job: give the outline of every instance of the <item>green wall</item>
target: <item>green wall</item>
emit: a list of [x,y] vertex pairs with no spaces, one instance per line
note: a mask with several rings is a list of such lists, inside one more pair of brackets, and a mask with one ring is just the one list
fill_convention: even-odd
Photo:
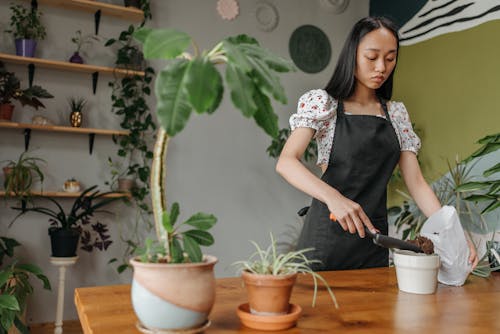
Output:
[[483,136],[500,130],[500,42],[498,38],[500,29],[500,20],[494,20],[467,30],[446,34],[409,46],[401,46],[395,79],[393,100],[404,102],[412,120],[421,131],[422,139],[422,149],[420,153],[420,161],[424,174],[429,181],[435,180],[447,171],[447,160],[453,161],[457,153],[463,159],[479,147],[475,142]]

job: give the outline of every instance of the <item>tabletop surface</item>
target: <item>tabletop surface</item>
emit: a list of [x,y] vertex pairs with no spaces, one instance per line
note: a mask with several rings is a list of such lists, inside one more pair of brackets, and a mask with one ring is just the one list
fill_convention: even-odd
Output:
[[[470,275],[463,287],[453,287],[439,284],[436,293],[431,295],[419,295],[402,292],[398,290],[394,268],[378,268],[374,269],[322,272],[321,274],[329,283],[336,295],[340,308],[336,310],[325,288],[320,287],[315,308],[311,306],[314,285],[310,276],[300,274],[292,294],[291,302],[301,305],[303,311],[296,327],[289,329],[287,333],[407,333],[500,333],[500,273],[495,273],[487,279]],[[75,301],[81,323],[85,334],[140,333],[135,326],[137,319],[133,311],[130,300],[130,285],[105,286],[76,288],[75,293]],[[211,324],[206,333],[255,333],[260,332],[244,327],[240,322],[236,314],[236,308],[247,301],[246,294],[240,277],[217,279],[216,301],[210,316]]]

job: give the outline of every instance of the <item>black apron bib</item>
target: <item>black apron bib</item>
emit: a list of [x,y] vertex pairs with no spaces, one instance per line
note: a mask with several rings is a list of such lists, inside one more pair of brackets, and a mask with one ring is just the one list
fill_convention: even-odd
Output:
[[[385,101],[380,101],[384,111],[386,118],[369,115],[348,115],[344,113],[343,102],[339,100],[334,138],[328,166],[321,179],[336,189],[344,196],[360,204],[374,226],[383,234],[388,235],[386,196],[386,188],[390,177],[400,157],[400,148],[398,140],[390,119]],[[314,271],[368,268],[388,266],[388,249],[374,245],[370,237],[360,238],[358,234],[353,234],[343,230],[339,223],[330,220],[328,207],[317,199],[313,199],[305,219],[304,224],[298,243],[298,249],[313,247],[314,251],[308,253],[308,258],[320,260],[322,264],[312,265]]]

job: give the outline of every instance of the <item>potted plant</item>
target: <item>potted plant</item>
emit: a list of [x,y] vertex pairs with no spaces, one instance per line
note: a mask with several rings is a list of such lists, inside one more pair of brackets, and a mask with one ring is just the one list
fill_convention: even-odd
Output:
[[71,97],[68,101],[68,102],[70,106],[71,113],[70,114],[69,120],[72,127],[81,127],[83,119],[83,111],[85,108],[87,104],[87,100],[85,98],[81,97]]
[[136,29],[134,25],[130,25],[127,30],[122,31],[117,39],[116,38],[112,38],[105,42],[105,46],[111,46],[117,44],[120,46],[117,50],[117,56],[115,64],[118,68],[123,68],[133,70],[142,70],[144,66],[144,56],[139,47],[136,43],[133,38],[134,33]]
[[0,120],[9,121],[12,119],[12,114],[15,106],[12,104],[12,100],[18,100],[23,106],[28,105],[37,109],[40,107],[44,108],[45,107],[39,99],[42,98],[53,98],[53,96],[40,86],[35,86],[25,89],[21,89],[20,82],[13,72],[8,72],[5,67],[3,62],[0,61]]
[[10,26],[12,28],[6,31],[12,33],[15,39],[16,51],[17,56],[34,57],[36,49],[37,40],[43,40],[46,36],[46,31],[41,21],[42,12],[33,7],[31,8],[27,8],[20,4],[12,4],[10,7],[11,11]]
[[23,319],[25,314],[27,297],[33,293],[34,289],[30,279],[34,277],[41,281],[44,289],[51,290],[50,282],[39,267],[33,264],[26,264],[20,263],[14,259],[11,263],[4,264],[4,258],[7,256],[13,259],[14,255],[14,248],[20,245],[16,240],[4,237],[0,237],[0,313],[1,317],[0,326],[0,333],[10,333],[14,327],[22,333],[30,333]]
[[[261,47],[255,39],[244,35],[224,39],[210,51],[198,52],[196,45],[194,56],[185,52],[192,41],[189,35],[172,29],[152,29],[142,28],[134,33],[134,37],[143,43],[145,58],[158,58],[170,60],[156,80],[157,114],[161,124],[153,152],[153,162],[151,172],[151,188],[154,220],[157,231],[157,237],[164,245],[166,263],[174,258],[188,259],[192,262],[191,256],[180,255],[179,244],[174,238],[170,243],[171,223],[178,214],[174,205],[169,213],[164,213],[166,205],[162,186],[164,182],[166,149],[168,136],[173,136],[184,128],[192,111],[211,114],[216,111],[221,101],[223,93],[223,80],[215,65],[226,64],[226,76],[233,103],[247,117],[253,117],[259,126],[274,138],[278,133],[277,118],[270,102],[270,97],[286,104],[286,96],[278,78],[274,72],[286,72],[294,69],[290,62],[274,55]],[[162,307],[163,314],[156,313],[152,319],[161,319],[167,321],[172,315],[171,308],[191,316],[191,321],[182,324],[182,328],[198,328],[206,326],[206,315],[211,307],[209,298],[201,297],[214,295],[215,284],[199,284],[209,291],[203,292],[194,287],[184,285],[187,268],[198,265],[212,267],[216,260],[209,255],[201,256],[201,251],[196,258],[203,261],[198,263],[169,263],[151,264],[148,258],[136,258],[132,263],[134,270],[133,286],[137,282],[162,278],[165,268],[172,267],[167,280],[160,279],[171,283],[152,286],[144,289],[145,294],[159,294],[166,303]],[[173,329],[170,324],[145,324],[145,320],[141,320],[143,326],[161,330]],[[208,217],[196,223],[199,230],[210,225]],[[150,309],[142,309],[133,301],[136,314],[148,314]],[[184,239],[184,251],[188,254],[194,243]],[[193,305],[204,305],[195,313],[203,315],[197,318],[193,317]],[[206,274],[190,274],[193,279],[203,281]],[[162,291],[168,291],[173,287],[177,290],[175,294],[162,295]],[[147,272],[139,269],[139,265],[147,267]],[[197,243],[201,244],[207,238],[201,237]]]
[[85,60],[81,57],[80,52],[83,46],[92,44],[92,40],[98,41],[97,37],[93,35],[82,35],[82,34],[81,30],[77,30],[74,37],[71,38],[71,42],[75,44],[76,48],[76,51],[74,51],[73,55],[70,57],[69,62],[83,64]]
[[80,249],[90,252],[95,249],[101,251],[107,250],[112,242],[109,235],[109,231],[106,225],[97,221],[94,224],[91,220],[95,213],[104,212],[108,212],[101,209],[120,198],[116,197],[107,198],[105,197],[109,192],[100,193],[95,185],[84,190],[75,200],[69,212],[65,211],[60,203],[50,197],[44,197],[56,206],[56,210],[45,206],[34,205],[25,207],[13,207],[13,209],[21,212],[14,219],[14,221],[23,215],[29,212],[34,212],[49,216],[49,221],[51,225],[48,230],[51,240],[52,257],[75,257],[79,239],[81,243]]
[[25,201],[30,198],[30,191],[37,180],[43,185],[44,175],[40,167],[40,163],[46,163],[43,159],[31,156],[29,156],[27,152],[22,152],[19,156],[17,160],[6,160],[7,164],[3,167],[4,177],[4,185],[6,196],[17,198]]
[[317,281],[320,280],[325,286],[332,300],[338,309],[338,305],[335,296],[328,284],[321,275],[311,269],[309,265],[319,262],[319,260],[312,260],[307,258],[306,254],[314,249],[309,248],[279,253],[277,250],[277,243],[271,232],[270,236],[271,240],[270,245],[265,249],[261,248],[256,242],[251,241],[257,250],[248,259],[236,262],[232,264],[237,267],[242,276],[247,291],[249,304],[249,309],[252,314],[264,316],[277,316],[289,313],[290,305],[289,301],[294,284],[299,273],[311,275],[315,283],[312,304],[314,308],[317,294]]

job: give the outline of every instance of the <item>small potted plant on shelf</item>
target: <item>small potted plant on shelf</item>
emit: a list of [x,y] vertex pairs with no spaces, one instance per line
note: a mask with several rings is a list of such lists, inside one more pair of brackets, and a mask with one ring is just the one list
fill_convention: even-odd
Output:
[[[207,317],[212,304],[215,288],[212,269],[216,259],[207,255],[203,256],[195,244],[210,244],[214,241],[205,232],[216,220],[211,215],[197,214],[184,223],[193,226],[200,231],[184,234],[182,251],[179,241],[171,236],[175,232],[174,223],[178,215],[178,205],[172,205],[170,212],[165,212],[166,205],[162,186],[165,181],[165,162],[168,136],[173,136],[184,128],[192,111],[211,114],[219,107],[223,93],[223,80],[215,65],[226,64],[226,76],[233,103],[247,117],[253,117],[258,125],[274,138],[278,133],[278,122],[270,101],[271,97],[286,104],[286,96],[275,72],[286,72],[295,69],[290,62],[274,55],[261,47],[255,39],[244,35],[224,39],[211,50],[199,53],[196,46],[194,55],[185,52],[192,41],[187,34],[171,29],[152,29],[142,28],[134,33],[135,38],[142,42],[146,58],[158,58],[171,60],[156,79],[157,113],[161,124],[153,152],[153,162],[151,170],[151,188],[154,220],[159,241],[164,244],[164,263],[153,263],[157,257],[137,257],[132,262],[134,272],[132,297],[135,311],[141,322],[141,326],[156,330],[202,329],[207,326]],[[134,285],[146,293],[161,296],[162,306],[154,310],[154,316],[148,316],[151,309],[146,302],[138,303],[134,302]],[[197,266],[210,268],[210,275],[204,270],[186,277],[186,269]],[[146,249],[151,249],[150,254],[158,254],[150,240],[146,245]],[[178,324],[179,314],[183,314],[189,321]],[[189,259],[190,263],[172,263],[174,259]],[[176,318],[171,319],[174,309]],[[201,287],[208,290],[202,292]]]
[[70,125],[73,127],[81,127],[83,119],[83,111],[85,108],[87,104],[87,100],[85,98],[79,97],[71,97],[68,101],[70,108],[71,111],[69,119],[70,121]]
[[144,66],[144,56],[139,47],[136,43],[133,38],[134,33],[136,29],[134,25],[130,25],[127,30],[122,31],[117,39],[116,38],[112,38],[106,41],[105,46],[111,46],[117,44],[120,46],[117,50],[117,57],[115,63],[118,68],[121,68],[133,70],[142,70]]
[[18,100],[23,106],[28,105],[37,109],[40,107],[44,108],[45,107],[39,99],[44,98],[53,98],[53,96],[40,86],[35,86],[25,89],[21,89],[20,81],[13,72],[8,72],[5,67],[3,62],[0,61],[0,121],[11,121],[14,108],[11,100]]
[[68,62],[83,64],[85,60],[81,57],[80,52],[83,46],[92,44],[92,41],[96,41],[100,40],[96,37],[98,36],[90,35],[82,35],[82,34],[81,30],[77,30],[74,37],[71,38],[71,42],[75,44],[76,46],[76,50],[70,58]]
[[48,231],[50,236],[52,253],[53,257],[75,257],[79,239],[81,242],[80,249],[90,252],[95,249],[101,251],[107,250],[111,243],[109,231],[106,225],[98,221],[93,223],[91,220],[95,213],[108,212],[101,209],[120,198],[121,197],[112,197],[110,198],[104,197],[111,192],[100,193],[95,185],[84,190],[75,200],[71,208],[70,212],[66,212],[58,201],[50,197],[44,197],[56,206],[56,210],[49,207],[35,205],[24,207],[13,207],[13,209],[21,212],[14,219],[14,221],[23,215],[29,212],[34,212],[49,216],[49,221],[51,224]]
[[46,31],[44,26],[41,21],[42,12],[34,7],[30,8],[27,8],[20,4],[12,4],[10,7],[11,11],[10,28],[7,32],[12,33],[15,39],[16,51],[17,56],[34,57],[38,40],[43,40],[46,36]]
[[[21,333],[28,333],[29,331],[23,319],[25,314],[27,298],[33,293],[34,289],[30,279],[34,277],[41,281],[44,289],[51,290],[50,282],[39,267],[33,264],[21,263],[14,259],[14,248],[20,245],[15,239],[0,237],[0,313],[1,317],[0,326],[0,333],[13,333],[13,328],[15,328]],[[13,260],[8,263],[3,263],[6,256]]]
[[[282,253],[278,253],[276,240],[271,233],[271,243],[265,250],[252,240],[251,242],[257,250],[248,259],[233,263],[241,273],[248,294],[248,304],[241,304],[236,312],[245,325],[253,328],[260,318],[265,320],[258,324],[256,329],[265,329],[261,327],[270,325],[269,317],[275,317],[272,326],[285,326],[277,328],[272,328],[273,330],[289,328],[294,325],[296,320],[300,314],[300,306],[290,304],[291,293],[299,273],[311,275],[314,281],[314,288],[312,304],[314,308],[316,300],[318,280],[324,284],[334,304],[338,308],[336,298],[328,284],[322,276],[310,268],[311,265],[320,261],[308,259],[306,254],[314,249],[309,248]],[[295,321],[287,321],[283,324],[279,324],[279,317],[286,315],[294,315],[295,312]]]
[[45,160],[33,156],[29,156],[27,152],[22,152],[17,160],[6,160],[7,164],[3,167],[4,177],[4,185],[6,196],[15,198],[26,201],[31,198],[31,190],[35,182],[39,181],[43,186],[44,175],[40,167],[40,163],[45,163]]

